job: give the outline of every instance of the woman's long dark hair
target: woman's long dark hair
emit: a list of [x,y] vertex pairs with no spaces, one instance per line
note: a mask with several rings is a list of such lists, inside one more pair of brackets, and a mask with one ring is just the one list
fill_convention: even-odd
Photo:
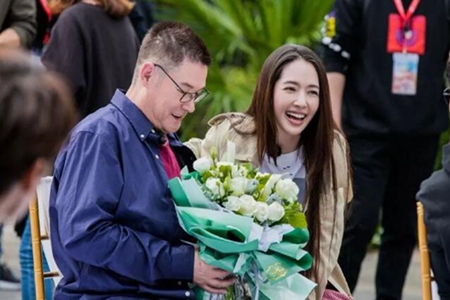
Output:
[[[337,202],[337,188],[335,166],[333,155],[333,145],[335,125],[332,116],[329,88],[326,72],[320,59],[312,50],[303,46],[290,44],[282,46],[273,52],[266,60],[261,71],[251,104],[246,113],[254,118],[255,124],[255,133],[257,137],[257,152],[259,161],[263,161],[264,153],[276,161],[280,153],[277,143],[277,127],[273,99],[275,83],[280,79],[284,67],[295,60],[303,60],[312,64],[318,74],[320,90],[319,95],[320,102],[318,110],[312,120],[301,134],[300,144],[304,147],[306,173],[306,216],[310,233],[310,241],[306,247],[307,251],[315,257],[319,257],[320,249],[320,234],[321,224],[320,207],[325,204],[321,202],[321,194],[330,193],[329,189],[333,187],[334,198]],[[306,272],[306,277],[318,279],[318,268],[317,259],[315,259],[312,268]],[[333,216],[336,217],[336,205]]]

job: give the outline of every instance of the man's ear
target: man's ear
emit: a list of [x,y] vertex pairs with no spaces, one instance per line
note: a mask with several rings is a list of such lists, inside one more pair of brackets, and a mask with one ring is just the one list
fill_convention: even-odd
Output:
[[45,168],[46,162],[43,158],[38,158],[34,163],[25,173],[22,177],[20,181],[20,184],[24,190],[30,191],[35,189],[37,185],[39,180],[43,173]]
[[141,66],[140,71],[140,73],[139,73],[142,84],[145,86],[147,85],[151,77],[155,75],[156,73],[156,68],[153,62],[146,62]]

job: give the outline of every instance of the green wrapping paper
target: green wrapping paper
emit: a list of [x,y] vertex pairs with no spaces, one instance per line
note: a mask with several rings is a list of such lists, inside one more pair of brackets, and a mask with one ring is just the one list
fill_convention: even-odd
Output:
[[[176,178],[169,181],[169,187],[176,204],[179,223],[184,230],[198,241],[200,258],[206,263],[247,278],[254,299],[306,299],[316,284],[297,273],[310,269],[312,262],[312,256],[302,249],[306,244],[309,238],[309,234],[306,228],[296,228],[283,235],[281,243],[272,243],[266,252],[259,250],[260,242],[264,229],[251,218],[220,210],[215,210],[218,206],[205,197],[197,181],[195,172],[188,174],[184,171],[183,180]],[[197,288],[196,293],[197,299],[209,299],[209,294]]]

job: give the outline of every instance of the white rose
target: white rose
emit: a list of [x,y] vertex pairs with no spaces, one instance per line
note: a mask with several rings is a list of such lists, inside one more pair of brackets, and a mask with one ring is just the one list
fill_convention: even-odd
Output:
[[227,201],[223,203],[224,207],[232,211],[238,211],[241,207],[241,203],[239,197],[233,196],[229,196],[228,198],[227,196]]
[[275,191],[280,197],[290,202],[291,203],[297,200],[298,198],[299,189],[296,183],[291,179],[282,179],[276,184]]
[[268,206],[268,219],[271,221],[275,222],[279,221],[283,217],[285,212],[283,207],[280,203],[276,202],[274,202]]
[[230,190],[232,195],[236,196],[240,196],[244,194],[247,187],[247,179],[243,177],[238,177],[236,178],[232,178],[230,181]]
[[197,159],[193,164],[193,168],[201,174],[202,174],[211,169],[212,163],[212,161],[208,158],[202,157],[204,158]]
[[220,180],[216,178],[208,178],[205,184],[206,188],[210,190],[215,196],[223,197],[225,194],[224,186]]
[[245,216],[253,216],[256,210],[257,204],[257,203],[253,197],[249,195],[243,195],[239,198],[240,200],[241,208],[237,211],[241,214]]
[[266,202],[257,202],[257,204],[256,211],[254,215],[258,221],[262,223],[263,222],[267,220],[269,215],[269,208]]

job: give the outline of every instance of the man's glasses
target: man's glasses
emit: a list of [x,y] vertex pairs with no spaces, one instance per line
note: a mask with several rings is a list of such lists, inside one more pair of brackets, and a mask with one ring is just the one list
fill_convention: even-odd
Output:
[[450,87],[448,88],[446,88],[443,93],[443,95],[447,105],[448,106],[450,102]]
[[154,65],[162,70],[169,79],[173,82],[177,89],[182,95],[179,101],[183,103],[188,103],[186,102],[194,101],[194,103],[196,103],[204,99],[209,93],[209,91],[205,88],[204,88],[199,91],[195,93],[193,93],[185,92],[177,83],[166,71],[161,65],[155,64]]

